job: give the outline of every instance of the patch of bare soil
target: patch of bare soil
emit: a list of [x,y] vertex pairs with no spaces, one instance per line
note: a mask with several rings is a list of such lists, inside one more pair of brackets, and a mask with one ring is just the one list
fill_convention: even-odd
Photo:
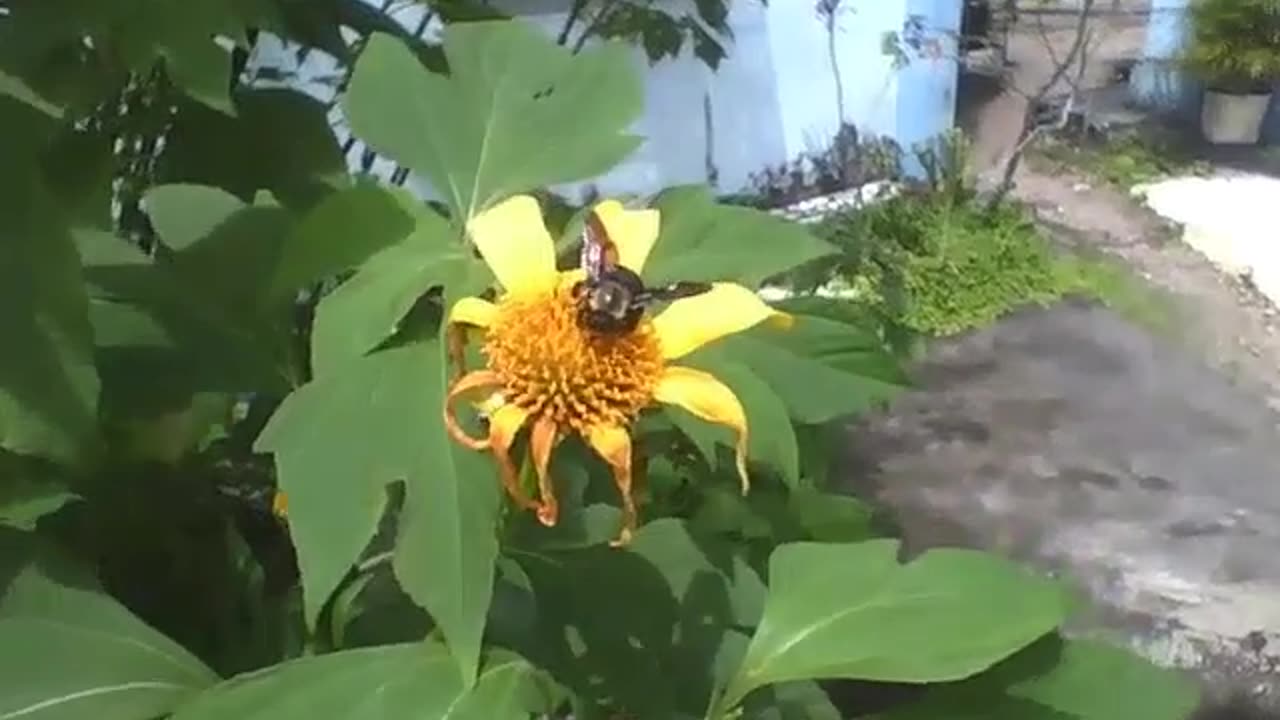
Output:
[[1175,311],[1183,323],[1178,333],[1182,344],[1228,376],[1234,383],[1265,393],[1269,407],[1280,412],[1280,318],[1275,307],[1242,280],[1223,273],[1178,238],[1180,230],[1169,225],[1134,198],[1110,186],[1096,186],[1081,177],[1063,173],[1048,175],[1023,167],[1013,196],[1031,206],[1051,234],[1071,248],[1100,251],[1121,260],[1143,279],[1168,292],[1176,304]]

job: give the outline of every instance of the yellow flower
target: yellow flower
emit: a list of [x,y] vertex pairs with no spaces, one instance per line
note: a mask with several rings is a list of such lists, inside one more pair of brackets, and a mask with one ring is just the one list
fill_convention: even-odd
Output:
[[[622,499],[623,525],[614,545],[627,544],[637,522],[632,490],[632,446],[629,429],[642,410],[656,403],[676,405],[709,422],[724,424],[737,432],[736,452],[743,493],[750,487],[746,469],[747,422],[742,405],[730,389],[707,372],[669,364],[708,343],[771,318],[786,319],[747,288],[733,283],[716,283],[704,294],[676,300],[654,318],[644,318],[634,331],[623,334],[599,334],[580,326],[573,286],[584,278],[583,270],[556,270],[554,245],[534,198],[518,195],[476,216],[467,226],[467,233],[503,288],[495,303],[471,296],[457,301],[449,316],[452,351],[458,363],[469,334],[482,332],[486,368],[460,375],[450,386],[444,409],[446,428],[459,443],[494,454],[506,492],[523,508],[535,510],[543,525],[555,525],[559,508],[547,469],[556,444],[570,432],[579,435],[609,464]],[[659,233],[659,212],[653,209],[629,210],[608,199],[592,208],[617,248],[618,264],[639,273]],[[520,429],[530,427],[529,448],[539,488],[537,501],[524,494],[509,451]],[[474,397],[488,421],[488,437],[473,438],[460,427],[452,407],[462,397]]]

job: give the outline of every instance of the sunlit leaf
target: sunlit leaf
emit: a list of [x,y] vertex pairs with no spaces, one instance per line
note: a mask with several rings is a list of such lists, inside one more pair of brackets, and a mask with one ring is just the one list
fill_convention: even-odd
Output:
[[480,265],[456,238],[456,231],[437,214],[428,211],[416,214],[409,231],[400,240],[369,257],[349,279],[323,298],[317,307],[312,336],[312,368],[316,374],[328,373],[370,351],[394,332],[402,318],[430,288],[444,286],[446,304],[460,293],[477,292],[482,286],[484,276],[479,274]]
[[449,64],[449,76],[428,72],[403,44],[387,35],[374,34],[358,61],[343,107],[355,134],[380,153],[424,175],[451,207],[456,218],[467,218],[508,195],[550,185],[591,177],[607,170],[636,147],[638,139],[625,131],[642,109],[641,81],[626,47],[606,43],[574,55],[528,23],[513,21],[453,23],[444,29],[444,50]]
[[906,383],[901,369],[876,336],[862,328],[815,316],[797,315],[791,328],[783,330],[763,325],[719,342],[693,355],[691,361],[716,374],[723,364],[738,363],[748,366],[785,404],[793,420],[804,423],[818,424],[865,410],[894,396]]
[[229,717],[244,720],[308,720],[319,717],[334,720],[363,720],[374,717],[432,720],[526,720],[532,712],[545,711],[553,688],[542,673],[517,656],[502,651],[489,657],[474,689],[468,688],[459,677],[446,647],[435,643],[414,643],[344,651],[298,660],[230,680],[201,695],[172,716],[173,720],[222,720]]
[[754,288],[766,279],[809,261],[835,252],[835,248],[812,234],[803,226],[751,208],[718,204],[704,186],[680,186],[663,191],[652,204],[663,214],[660,237],[644,268],[644,279],[653,286],[681,280],[732,281]]
[[435,342],[420,342],[376,353],[344,366],[341,372],[316,378],[287,398],[259,437],[257,448],[275,453],[280,485],[289,498],[289,524],[299,558],[308,623],[313,625],[326,600],[369,543],[384,508],[386,483],[405,480],[407,493],[394,560],[395,572],[406,592],[430,613],[453,651],[463,677],[473,678],[479,661],[480,639],[492,590],[497,543],[495,529],[499,498],[496,479],[486,457],[450,443],[442,427],[444,373],[440,345]]
[[1065,618],[1068,600],[1057,584],[1035,577],[1007,561],[972,550],[934,549],[905,565],[898,564],[898,541],[877,540],[853,544],[794,543],[778,547],[769,562],[770,589],[762,621],[735,678],[726,691],[725,707],[733,706],[752,689],[780,682],[812,679],[837,678],[893,682],[935,682],[961,679],[982,671],[1055,629]]
[[1199,701],[1196,683],[1182,672],[1159,667],[1132,652],[1098,640],[1048,638],[1004,661],[989,672],[962,683],[941,686],[929,692],[925,699],[884,714],[884,720],[933,720],[941,715],[958,720],[1129,720],[1134,717],[1155,720],[1182,720],[1191,716]]

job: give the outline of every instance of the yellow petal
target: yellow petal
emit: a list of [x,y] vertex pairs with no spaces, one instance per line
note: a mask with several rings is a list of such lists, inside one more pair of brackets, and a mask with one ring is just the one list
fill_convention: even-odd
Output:
[[460,426],[453,408],[454,402],[460,397],[500,385],[500,381],[494,372],[486,370],[467,373],[451,385],[445,399],[443,411],[444,424],[447,431],[454,440],[473,450],[483,450],[490,447],[490,438],[479,439],[468,435]]
[[539,488],[539,504],[537,514],[539,521],[546,526],[554,526],[558,518],[558,501],[554,493],[554,488],[548,472],[551,454],[561,437],[558,427],[554,420],[544,416],[536,420],[530,434],[530,453],[533,461]]
[[489,444],[499,469],[499,473],[504,487],[509,496],[523,509],[535,509],[539,506],[534,500],[526,495],[520,485],[519,472],[510,457],[510,448],[520,430],[528,419],[528,412],[513,404],[507,404],[498,409],[490,418],[489,423],[490,427]]
[[489,328],[497,314],[497,306],[489,301],[475,297],[464,297],[457,301],[450,310],[449,322],[468,325],[483,328]]
[[617,248],[619,264],[640,274],[647,258],[658,237],[660,225],[660,212],[654,209],[629,210],[616,200],[605,200],[594,206],[594,211],[604,226],[609,238]]
[[632,468],[631,464],[632,452],[631,439],[626,430],[618,426],[596,426],[588,431],[585,440],[611,467],[616,485],[621,497],[623,513],[622,527],[617,538],[610,543],[616,547],[627,545],[630,541],[637,524],[637,514],[632,493]]
[[735,450],[737,467],[740,477],[743,495],[748,492],[750,485],[746,462],[748,431],[745,410],[732,390],[709,373],[686,367],[672,366],[666,369],[656,385],[654,395],[655,401],[681,407],[703,420],[729,427],[737,433],[737,440]]
[[537,201],[529,195],[517,195],[478,214],[467,223],[468,234],[501,285],[509,293],[521,294],[542,291],[554,286],[556,279],[554,243],[545,226]]
[[282,491],[277,491],[274,495],[272,501],[272,513],[281,520],[286,520],[288,512],[288,496]]
[[743,331],[780,314],[765,303],[750,289],[734,283],[716,283],[710,291],[696,296],[676,300],[654,318],[653,323],[665,359],[675,359],[688,354],[709,343],[728,335]]

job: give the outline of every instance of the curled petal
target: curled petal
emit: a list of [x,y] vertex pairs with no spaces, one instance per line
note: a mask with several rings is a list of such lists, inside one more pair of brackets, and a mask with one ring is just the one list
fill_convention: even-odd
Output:
[[672,366],[665,370],[655,389],[654,397],[656,401],[681,407],[703,420],[723,425],[735,431],[737,438],[735,448],[736,464],[740,477],[742,493],[746,494],[750,487],[746,458],[747,454],[748,430],[745,410],[732,390],[709,373],[686,367]]
[[453,408],[454,402],[460,397],[498,386],[500,382],[496,374],[486,369],[466,374],[452,384],[446,396],[443,411],[444,424],[447,431],[454,440],[473,450],[489,449],[490,439],[478,439],[470,436],[460,426]]
[[467,233],[501,285],[508,293],[519,294],[541,292],[553,287],[557,279],[554,243],[545,226],[538,203],[532,196],[518,194],[478,214],[467,223]]
[[506,404],[499,408],[490,418],[489,446],[497,463],[503,485],[509,496],[523,509],[537,509],[538,505],[534,500],[526,495],[520,486],[519,473],[510,456],[510,448],[520,430],[528,419],[528,412],[513,404]]
[[630,210],[616,200],[605,200],[595,205],[593,209],[617,249],[619,264],[640,274],[647,258],[658,237],[660,225],[660,215],[657,209]]
[[484,328],[488,328],[496,317],[498,310],[496,305],[486,300],[476,297],[463,297],[454,304],[450,311],[449,322]]
[[626,546],[630,541],[637,525],[637,513],[632,492],[632,448],[630,436],[624,428],[617,426],[598,426],[589,430],[585,439],[588,443],[610,466],[622,501],[623,521],[618,537],[609,544],[615,547]]
[[745,287],[732,283],[716,283],[709,292],[674,301],[652,321],[665,359],[673,359],[682,357],[709,343],[728,335],[747,330],[763,321],[782,315],[762,301],[756,293]]
[[537,517],[542,524],[549,527],[555,525],[558,519],[558,501],[554,493],[554,488],[548,472],[551,454],[561,437],[558,427],[554,420],[546,417],[539,417],[532,427],[530,439],[530,449],[539,486],[539,505],[537,509]]

